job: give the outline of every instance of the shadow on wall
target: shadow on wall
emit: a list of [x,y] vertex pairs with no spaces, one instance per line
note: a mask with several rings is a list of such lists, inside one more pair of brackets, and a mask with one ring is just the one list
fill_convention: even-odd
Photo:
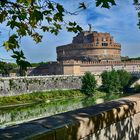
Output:
[[17,140],[15,139],[20,139],[47,140],[80,140],[78,139],[85,140],[127,140],[125,139],[132,140],[138,140],[140,137],[140,112],[139,114],[140,108],[139,109],[140,94],[132,96],[128,98],[120,99],[122,100],[108,102],[80,109],[56,115],[46,118],[40,119],[23,124],[6,128],[7,129],[0,130],[0,138],[1,140],[10,139]]
[[34,68],[29,71],[28,72],[28,76],[37,76],[44,75],[48,75],[48,64],[45,64],[38,66]]
[[[83,120],[83,127],[81,124],[80,126],[77,130],[78,133],[77,134],[78,138],[76,139],[93,140],[102,140],[100,139],[115,140],[125,139],[134,140],[138,140],[138,138],[140,130],[140,125],[139,127],[140,122],[138,118],[140,117],[140,114],[134,114],[137,112],[135,107],[136,107],[137,104],[138,103],[127,100],[123,100],[115,102],[114,101],[106,103],[107,104],[102,104],[94,106],[95,110],[97,109],[99,111],[93,111],[96,114],[89,113],[94,117],[89,118],[85,124]],[[92,107],[91,111],[89,110],[91,113],[93,108]],[[82,116],[81,122],[84,117]]]
[[[116,108],[114,113],[113,111],[110,112],[109,110],[109,114],[105,115],[105,113],[104,112],[102,116],[99,120],[99,129],[95,129],[98,130],[93,133],[95,134],[92,134],[86,137],[86,139],[91,140],[89,139],[98,140],[104,139],[111,140],[127,140],[125,139],[132,140],[138,140],[140,137],[140,123],[139,119],[140,117],[140,113],[135,114],[136,112],[137,111],[133,108],[135,104],[128,101],[127,103],[129,103],[129,109],[127,105],[122,106],[124,107]],[[116,114],[117,112],[117,116]]]

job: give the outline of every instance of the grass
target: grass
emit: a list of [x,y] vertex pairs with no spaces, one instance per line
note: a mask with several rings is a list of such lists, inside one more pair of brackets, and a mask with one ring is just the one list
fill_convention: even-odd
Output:
[[[55,91],[39,92],[34,93],[18,95],[16,96],[12,96],[0,97],[0,107],[7,106],[13,105],[11,106],[17,105],[30,104],[42,102],[46,102],[47,100],[54,101],[66,99],[69,99],[82,97],[82,98],[86,97],[81,90],[59,90]],[[103,92],[96,90],[96,91],[93,95],[93,97],[95,100],[99,98],[101,98],[105,100],[106,101],[114,100],[120,98],[124,96],[128,96],[130,94],[119,94],[113,93],[111,94]]]
[[38,102],[42,102],[48,100],[56,100],[63,99],[83,97],[86,96],[79,90],[56,90],[58,91],[53,91],[41,92],[37,92],[28,94],[24,94],[15,96],[10,96],[0,97],[0,106],[11,105],[19,104],[23,104],[30,103],[30,104]]

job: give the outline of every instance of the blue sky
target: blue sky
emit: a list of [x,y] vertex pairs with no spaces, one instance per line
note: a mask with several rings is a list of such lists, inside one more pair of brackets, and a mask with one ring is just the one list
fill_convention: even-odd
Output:
[[[110,32],[112,36],[114,36],[116,42],[121,43],[122,47],[122,56],[126,56],[135,57],[140,56],[140,29],[138,29],[137,22],[138,22],[137,13],[134,6],[133,5],[133,0],[117,0],[117,6],[115,6],[108,10],[108,9],[99,8],[95,7],[95,4],[93,0],[87,0],[89,6],[88,10],[83,11],[78,14],[79,15],[74,16],[66,15],[65,20],[75,21],[79,23],[79,25],[83,27],[84,30],[88,29],[88,23],[92,24],[95,30],[99,32]],[[34,62],[48,61],[52,61],[56,60],[56,48],[57,46],[66,44],[71,43],[72,39],[72,37],[76,35],[73,33],[68,32],[64,29],[63,29],[58,36],[53,35],[48,33],[44,33],[44,37],[42,43],[36,44],[32,41],[32,39],[28,37],[24,37],[21,42],[21,49],[24,50],[26,56],[29,62]],[[83,0],[59,0],[59,2],[63,4],[69,11],[73,11],[77,10],[78,4],[78,2],[80,2]],[[9,29],[3,24],[4,25],[0,25],[0,31],[2,31],[2,33],[0,37],[0,43],[1,43],[5,40],[6,40],[9,33]],[[6,51],[3,47],[0,47],[0,58],[8,59],[12,59],[10,58],[11,53]]]

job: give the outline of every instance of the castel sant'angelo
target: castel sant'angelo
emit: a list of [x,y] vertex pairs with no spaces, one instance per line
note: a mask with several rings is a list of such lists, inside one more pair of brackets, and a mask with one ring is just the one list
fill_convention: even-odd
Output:
[[88,61],[99,61],[97,62],[104,61],[120,61],[121,57],[121,46],[120,44],[115,42],[112,36],[108,33],[99,33],[95,31],[86,31],[79,33],[75,38],[74,36],[72,43],[70,44],[57,47],[57,60],[60,61],[71,60]]
[[140,71],[140,61],[121,61],[121,44],[117,43],[114,39],[110,34],[111,33],[100,33],[96,31],[92,31],[90,27],[88,31],[84,31],[73,37],[72,43],[65,45],[56,47],[57,55],[57,61],[55,62],[49,62],[45,68],[43,67],[38,67],[47,74],[52,75],[62,75],[60,74],[69,75],[81,75],[85,73],[87,71],[89,71],[93,73],[100,73],[106,70],[119,69],[124,69],[130,72],[136,71]]

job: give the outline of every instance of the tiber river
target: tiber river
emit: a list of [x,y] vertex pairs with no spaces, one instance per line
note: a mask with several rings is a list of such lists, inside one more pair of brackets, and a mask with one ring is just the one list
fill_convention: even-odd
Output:
[[95,100],[92,98],[85,99],[79,98],[76,99],[59,100],[52,102],[47,103],[49,102],[38,103],[26,106],[11,107],[5,108],[0,108],[0,129],[4,128],[4,127],[12,125],[21,123],[31,121],[29,120],[34,120],[36,119],[50,116],[64,112],[71,111],[69,110],[74,110],[80,108],[81,108],[92,105],[95,103]]

